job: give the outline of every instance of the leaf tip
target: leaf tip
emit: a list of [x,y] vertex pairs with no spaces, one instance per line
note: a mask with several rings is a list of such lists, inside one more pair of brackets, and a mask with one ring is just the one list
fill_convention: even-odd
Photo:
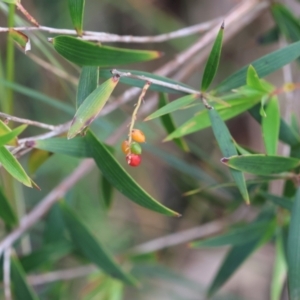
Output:
[[225,26],[225,21],[224,19],[221,25],[221,30],[224,30]]
[[182,214],[176,213],[178,212],[173,212],[173,215],[178,218],[182,217]]
[[36,144],[36,142],[32,140],[29,140],[25,142],[25,147],[30,148],[34,148]]
[[155,57],[159,58],[163,56],[164,56],[165,53],[161,51],[155,51],[157,52],[157,56]]
[[227,164],[229,160],[230,159],[225,157],[220,160],[223,164]]

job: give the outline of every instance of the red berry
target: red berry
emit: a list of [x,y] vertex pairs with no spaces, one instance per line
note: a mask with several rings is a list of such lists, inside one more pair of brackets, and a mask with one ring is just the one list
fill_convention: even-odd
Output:
[[126,156],[126,160],[128,164],[129,165],[133,167],[139,166],[141,162],[141,156],[136,154],[130,154]]

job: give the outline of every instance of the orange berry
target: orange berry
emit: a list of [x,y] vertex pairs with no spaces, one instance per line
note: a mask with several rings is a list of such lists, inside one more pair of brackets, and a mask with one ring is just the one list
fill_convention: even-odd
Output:
[[133,167],[139,166],[141,162],[141,156],[136,154],[130,154],[126,156],[126,160],[128,164],[129,165]]
[[126,140],[122,142],[121,148],[123,152],[123,153],[128,154],[130,153],[130,149],[129,145],[128,140]]
[[122,142],[121,148],[124,154],[125,152],[126,156],[127,154],[131,153],[140,155],[142,153],[142,149],[140,145],[139,144],[135,142],[131,143],[131,144],[130,148],[129,145],[128,140],[126,140]]
[[133,129],[131,133],[131,136],[134,141],[140,143],[144,143],[146,140],[146,138],[144,134],[141,130],[137,129]]

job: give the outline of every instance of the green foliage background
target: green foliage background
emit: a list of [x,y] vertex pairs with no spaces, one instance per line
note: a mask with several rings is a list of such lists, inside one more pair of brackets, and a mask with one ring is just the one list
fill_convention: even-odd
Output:
[[[289,7],[274,3],[263,16],[268,18],[272,30],[255,31],[255,37],[247,40],[243,32],[228,44],[223,41],[227,29],[216,32],[206,64],[199,64],[179,85],[179,91],[172,88],[173,80],[188,62],[182,66],[168,79],[151,74],[180,52],[191,47],[199,35],[194,35],[161,43],[130,44],[109,43],[104,46],[141,50],[163,51],[166,55],[153,61],[132,63],[128,57],[115,56],[127,63],[124,69],[141,71],[132,73],[137,76],[144,75],[157,82],[152,84],[142,105],[142,110],[153,95],[159,96],[159,104],[142,116],[138,112],[136,126],[144,131],[148,142],[143,145],[142,164],[139,168],[129,168],[119,146],[127,136],[127,125],[138,97],[94,121],[85,136],[67,140],[64,136],[35,141],[19,159],[30,179],[3,145],[15,142],[14,137],[25,138],[44,133],[42,129],[32,126],[16,128],[16,123],[10,121],[11,132],[3,123],[0,127],[0,160],[3,166],[1,173],[0,210],[2,239],[21,226],[19,221],[31,211],[54,189],[75,170],[84,158],[93,158],[98,166],[86,174],[53,205],[47,214],[13,245],[11,252],[10,275],[13,299],[108,299],[204,299],[207,295],[214,299],[286,299],[288,286],[290,300],[299,299],[299,239],[298,210],[300,198],[298,183],[300,137],[297,112],[287,120],[283,120],[282,105],[285,101],[284,95],[288,90],[285,80],[262,79],[292,62],[298,70],[297,60],[300,55],[300,23]],[[38,31],[27,32],[33,48],[27,55],[15,48],[5,32],[0,35],[0,95],[1,111],[15,116],[54,125],[62,124],[72,119],[81,103],[94,88],[98,78],[97,68],[83,69],[67,60],[84,64],[85,56],[73,59],[72,50],[93,51],[76,40]],[[153,35],[170,31],[208,20],[204,11],[202,19],[194,14],[194,10],[209,9],[202,1],[145,2],[116,0],[112,1],[86,1],[83,29],[127,35]],[[273,269],[265,281],[267,293],[250,295],[247,289],[236,293],[228,286],[223,286],[245,261],[263,246],[272,253],[272,262],[266,263],[265,270]],[[42,25],[57,28],[73,28],[69,7],[73,5],[73,23],[80,34],[83,1],[43,1],[21,2]],[[110,72],[100,67],[100,84],[107,80],[108,89],[93,93],[75,115],[89,121],[104,107],[103,111],[118,100],[131,85],[140,87],[144,86],[142,79],[122,77],[115,90],[110,84]],[[0,0],[0,27],[28,25],[20,12]],[[239,43],[248,56],[242,64],[233,57]],[[227,13],[231,5],[224,5],[210,13],[210,19]],[[278,146],[279,139],[287,145],[291,157],[284,156]],[[174,245],[161,239],[152,244],[145,243],[164,236],[175,240]],[[278,34],[284,37],[288,44],[279,51]],[[135,60],[157,55],[135,52]],[[56,272],[54,280],[43,280],[43,275]],[[37,184],[42,191],[26,188],[19,181],[28,186]],[[193,89],[192,96],[183,97],[186,88]],[[277,180],[281,180],[282,191],[274,190]],[[96,64],[107,63],[113,50],[107,47],[108,60]],[[0,299],[8,299],[2,286]],[[209,238],[195,242],[196,236]],[[252,288],[251,281],[245,277],[244,281]],[[296,82],[290,89],[299,89]],[[49,37],[55,38],[52,43],[47,42]],[[162,143],[163,139],[173,140],[172,142]],[[194,232],[190,239],[188,228]],[[260,143],[253,143],[252,135]],[[113,97],[106,103],[111,91]],[[84,127],[74,129],[76,134]],[[218,228],[210,231],[209,225]],[[238,116],[227,123],[223,121]],[[84,80],[90,76],[96,80]],[[200,263],[209,259],[212,263]],[[215,109],[206,109],[211,104]],[[227,254],[221,263],[225,250]]]

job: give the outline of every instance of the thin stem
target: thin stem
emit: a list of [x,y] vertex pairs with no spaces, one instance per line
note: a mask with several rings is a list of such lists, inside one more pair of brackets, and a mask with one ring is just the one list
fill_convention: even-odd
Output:
[[[7,81],[12,82],[14,81],[14,46],[13,41],[10,36],[8,36],[7,41],[7,56],[6,75]],[[6,95],[6,98],[2,104],[4,112],[11,114],[13,113],[13,90],[9,88],[8,87]],[[9,28],[14,26],[15,6],[14,4],[10,4],[9,7],[8,22],[8,26]]]
[[[157,43],[167,41],[173,39],[184,37],[194,34],[198,33],[202,33],[208,30],[217,23],[219,23],[223,18],[218,18],[216,19],[180,29],[179,30],[155,36],[135,36],[127,35],[124,36],[102,32],[88,31],[84,31],[81,39],[89,41],[106,42],[111,42],[134,43]],[[67,35],[78,35],[75,30],[65,29],[60,29],[49,27],[44,26],[34,27],[26,27],[16,27],[13,29],[20,31],[42,31],[54,34]],[[9,28],[4,27],[0,27],[0,32],[8,32]],[[51,38],[48,40],[51,41]]]
[[[130,146],[132,142],[132,136],[131,134],[134,127],[135,122],[137,117],[137,114],[142,102],[143,102],[144,98],[145,95],[147,91],[151,84],[150,82],[146,82],[146,83],[143,88],[137,103],[135,108],[132,114],[131,120],[129,128],[128,139],[129,151],[131,150]],[[130,155],[130,152],[129,153]]]
[[43,274],[33,275],[28,276],[27,279],[30,284],[35,286],[37,285],[41,285],[57,281],[68,280],[86,276],[90,275],[90,274],[98,271],[98,269],[93,265],[85,265],[87,266],[83,266],[72,268],[73,269],[60,270]]
[[126,77],[138,79],[148,82],[152,84],[156,84],[160,86],[165,87],[178,91],[185,92],[185,93],[201,95],[201,92],[193,89],[187,88],[183,86],[177,84],[173,84],[163,81],[152,78],[142,75],[136,75],[129,72],[122,72],[115,69],[114,69],[110,72],[114,75],[117,75],[121,77]]
[[51,131],[56,129],[56,126],[43,123],[35,121],[30,120],[28,119],[20,118],[13,116],[10,115],[5,113],[0,112],[0,118],[3,118],[7,120],[13,121],[19,123],[30,125],[46,129],[51,130]]
[[248,207],[242,206],[233,213],[233,214],[219,220],[210,222],[202,225],[178,232],[166,235],[138,245],[127,251],[131,254],[143,254],[157,251],[169,247],[189,242],[193,240],[203,238],[210,235],[215,234],[224,229],[224,227],[228,226],[238,221],[247,219],[252,218],[252,213]]
[[3,276],[4,290],[5,300],[10,300],[12,299],[11,295],[10,280],[10,268],[11,252],[11,248],[9,247],[4,251],[3,266]]

